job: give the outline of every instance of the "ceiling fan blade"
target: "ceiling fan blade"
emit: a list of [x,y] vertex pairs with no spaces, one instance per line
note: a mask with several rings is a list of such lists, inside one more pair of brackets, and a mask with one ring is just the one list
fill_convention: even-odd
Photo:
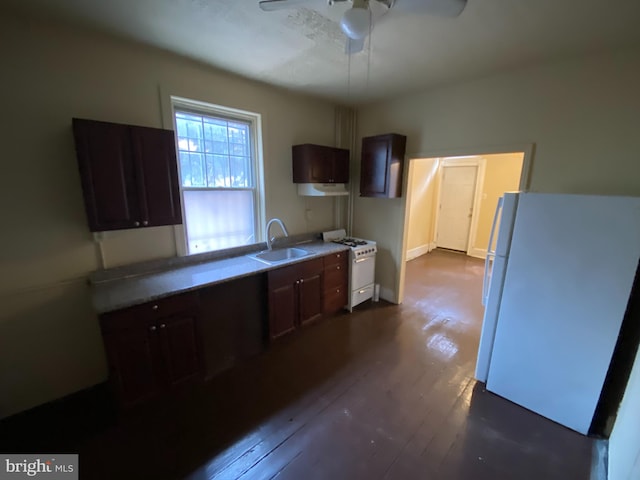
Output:
[[364,48],[366,37],[361,39],[355,40],[347,37],[345,52],[348,56],[355,53],[361,52]]
[[272,11],[284,9],[292,8],[298,5],[304,4],[309,2],[309,0],[260,0],[259,3],[259,7],[264,11]]
[[422,13],[436,16],[447,17],[456,17],[460,15],[466,6],[468,0],[396,0],[393,4],[393,10],[405,13]]

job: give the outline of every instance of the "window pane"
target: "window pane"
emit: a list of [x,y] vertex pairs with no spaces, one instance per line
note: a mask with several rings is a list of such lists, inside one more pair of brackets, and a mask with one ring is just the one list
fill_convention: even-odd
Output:
[[189,154],[181,151],[179,151],[180,166],[180,170],[181,180],[182,186],[188,187],[193,186],[191,176],[191,165],[190,161]]
[[230,167],[232,187],[239,187],[241,188],[250,186],[250,180],[247,174],[250,169],[250,164],[249,166],[246,157],[229,157],[230,163]]
[[246,123],[205,115],[201,115],[184,112],[176,112],[176,124],[182,176],[182,185],[186,187],[204,187],[248,188],[253,186],[253,179],[251,149],[250,125]]
[[[232,190],[255,188],[254,152],[252,123],[244,120],[231,120],[217,116],[213,109],[210,114],[175,111],[176,136],[181,177],[181,190],[185,215],[185,227],[188,250],[190,254],[239,246],[257,242],[259,235],[255,230],[257,212],[254,211],[259,192],[252,190]],[[205,190],[191,191],[183,189],[193,187]],[[223,188],[231,190],[206,190],[208,188]]]
[[185,223],[187,234],[187,246],[190,254],[222,249],[256,243],[256,235],[254,223],[254,203],[253,192],[244,190],[232,191],[227,190],[223,191],[210,190],[212,191],[184,191]]
[[198,187],[206,187],[206,179],[205,166],[203,160],[203,155],[196,153],[188,153],[184,155],[188,155],[191,175],[191,186]]
[[223,155],[213,155],[214,162],[215,182],[215,187],[231,187],[229,165],[228,157]]

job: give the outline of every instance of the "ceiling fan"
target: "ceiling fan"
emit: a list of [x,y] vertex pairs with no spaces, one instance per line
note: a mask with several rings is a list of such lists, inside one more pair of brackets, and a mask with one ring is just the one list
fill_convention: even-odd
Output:
[[[346,53],[351,54],[359,52],[363,50],[366,38],[370,33],[373,27],[373,17],[369,3],[373,1],[385,7],[388,12],[392,9],[409,13],[423,13],[436,16],[455,17],[461,14],[467,4],[467,0],[327,0],[329,5],[350,2],[352,6],[344,14],[340,21],[341,30],[347,38]],[[271,11],[292,8],[309,3],[312,0],[259,0],[259,6],[264,11]]]

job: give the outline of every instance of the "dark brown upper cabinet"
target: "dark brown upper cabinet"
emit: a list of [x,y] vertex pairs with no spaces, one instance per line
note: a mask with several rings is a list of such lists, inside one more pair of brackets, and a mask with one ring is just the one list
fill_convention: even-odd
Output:
[[86,209],[90,231],[102,231],[178,224],[182,223],[174,131],[80,119],[73,119],[73,129]]
[[293,183],[349,183],[349,150],[312,144],[293,145],[292,149],[293,171]]
[[406,137],[398,134],[387,134],[362,138],[361,176],[360,181],[360,196],[365,197],[397,198],[402,196],[402,180],[406,141]]

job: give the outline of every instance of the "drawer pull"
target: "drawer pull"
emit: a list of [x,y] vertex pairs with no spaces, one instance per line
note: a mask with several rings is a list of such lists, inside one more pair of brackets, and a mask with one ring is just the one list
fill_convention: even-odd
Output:
[[164,323],[160,325],[161,330],[162,329],[166,328],[166,323],[165,325]]
[[337,270],[340,270],[340,266],[337,266]]
[[158,310],[158,305],[153,305],[152,308],[153,311]]
[[150,331],[156,331],[156,329],[157,329],[155,325],[151,326],[149,328]]

